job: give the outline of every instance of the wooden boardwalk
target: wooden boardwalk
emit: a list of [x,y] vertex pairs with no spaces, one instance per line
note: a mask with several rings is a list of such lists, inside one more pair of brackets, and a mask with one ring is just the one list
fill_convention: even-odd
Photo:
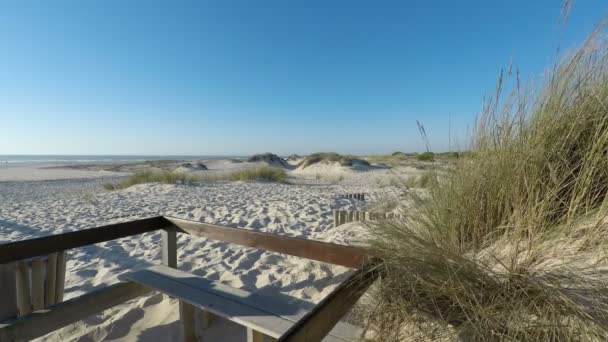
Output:
[[[162,216],[153,217],[21,241],[7,243],[0,245],[0,264],[13,265],[23,260],[44,256],[55,253],[63,253],[67,250],[148,232],[162,231],[162,263],[169,267],[177,268],[177,234],[186,234],[309,259],[357,269],[353,274],[306,314],[302,316],[278,338],[278,341],[320,341],[331,332],[340,319],[354,304],[377,277],[375,263],[362,248],[335,244],[280,235],[227,227]],[[43,310],[36,310],[21,317],[16,317],[0,323],[0,341],[12,341],[31,340],[142,295],[153,290],[148,287],[132,281],[124,281],[91,292],[69,300],[51,305]]]

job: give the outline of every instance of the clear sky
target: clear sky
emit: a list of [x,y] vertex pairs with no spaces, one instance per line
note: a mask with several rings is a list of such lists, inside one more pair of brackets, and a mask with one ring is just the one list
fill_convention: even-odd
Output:
[[451,113],[453,136],[462,140],[478,113],[484,96],[493,92],[500,69],[513,60],[525,78],[538,78],[553,61],[558,44],[564,50],[576,47],[601,20],[608,17],[608,3],[604,0],[577,0],[565,31],[558,22],[562,0],[446,1],[262,1],[51,1],[3,0],[0,6],[0,154],[155,154],[198,155],[221,154],[242,155],[260,152],[293,153],[332,151],[357,154],[423,150],[416,126],[416,119],[425,124],[432,150],[448,150],[448,118]]

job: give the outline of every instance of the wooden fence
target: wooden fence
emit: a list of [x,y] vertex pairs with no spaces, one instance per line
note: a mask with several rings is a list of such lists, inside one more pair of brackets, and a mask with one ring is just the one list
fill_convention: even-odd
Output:
[[366,194],[364,193],[353,193],[349,194],[344,194],[339,196],[339,198],[344,198],[355,199],[364,201],[365,199]]
[[[148,218],[44,237],[8,243],[0,245],[0,264],[7,264],[98,243],[158,230],[162,232],[162,263],[169,266],[177,264],[176,233],[182,233],[305,258],[359,269],[320,302],[305,316],[293,325],[278,341],[319,341],[328,334],[338,321],[355,303],[377,277],[375,262],[371,260],[362,248],[334,244],[268,233],[245,230],[161,216]],[[0,323],[0,341],[14,341],[31,340],[147,293],[152,290],[134,282],[128,281],[114,284],[28,314]]]
[[393,219],[398,219],[402,217],[401,214],[395,213],[384,213],[361,211],[335,210],[333,210],[334,223],[334,227],[337,227],[346,223],[362,221],[370,220]]

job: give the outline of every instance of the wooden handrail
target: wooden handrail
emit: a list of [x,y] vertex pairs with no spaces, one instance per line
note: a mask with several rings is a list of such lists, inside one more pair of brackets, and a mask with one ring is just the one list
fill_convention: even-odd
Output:
[[45,255],[52,253],[116,239],[129,236],[171,227],[172,225],[162,216],[148,218],[114,224],[93,228],[58,234],[37,238],[3,244],[0,244],[0,264]]
[[222,226],[181,219],[170,217],[164,217],[173,224],[175,229],[179,232],[240,245],[304,258],[352,268],[358,268],[362,266],[367,258],[367,253],[365,249],[358,247],[342,245],[275,234]]
[[322,300],[309,312],[276,341],[279,342],[300,342],[321,341],[334,327],[338,322],[352,307],[369,287],[378,277],[379,273],[376,267],[377,263],[372,261],[368,263],[355,272]]

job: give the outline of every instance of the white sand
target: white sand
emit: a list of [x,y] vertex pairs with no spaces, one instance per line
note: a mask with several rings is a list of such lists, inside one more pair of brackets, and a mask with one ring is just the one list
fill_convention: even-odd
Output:
[[[234,227],[347,244],[359,240],[361,228],[351,225],[333,228],[332,209],[353,209],[363,204],[354,200],[336,198],[340,193],[367,192],[371,199],[382,194],[396,194],[397,190],[390,187],[377,188],[378,180],[386,174],[386,169],[363,172],[347,172],[327,169],[328,175],[338,172],[347,176],[335,185],[290,171],[290,180],[304,185],[261,183],[206,183],[194,186],[157,184],[136,185],[128,189],[110,192],[102,190],[99,180],[78,180],[11,182],[0,182],[0,243],[87,228],[159,214]],[[266,293],[280,293],[315,303],[324,297],[348,275],[349,269],[307,260],[180,234],[178,241],[179,269],[235,287]],[[50,334],[40,339],[50,341],[134,341],[160,341],[176,339],[179,332],[177,302],[159,294],[150,294],[116,307]],[[68,254],[65,299],[71,298],[116,282],[121,275],[160,261],[160,233],[150,233],[71,250]],[[212,172],[243,167],[242,163],[216,160],[207,164]],[[46,170],[54,180],[57,170]]]

